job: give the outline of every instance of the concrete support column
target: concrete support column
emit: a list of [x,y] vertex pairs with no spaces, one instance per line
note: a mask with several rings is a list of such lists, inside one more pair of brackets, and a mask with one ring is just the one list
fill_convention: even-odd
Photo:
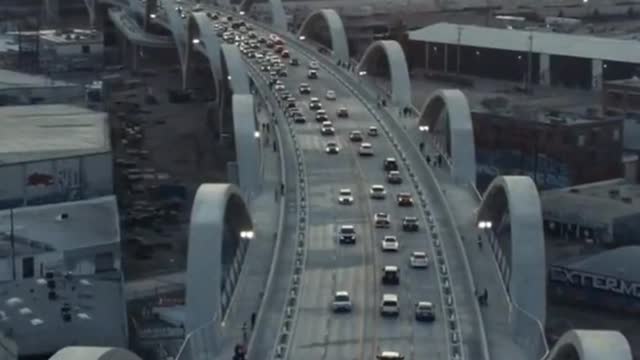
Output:
[[539,81],[540,85],[549,85],[551,84],[550,61],[550,55],[546,54],[540,54],[539,71]]
[[601,89],[602,87],[603,60],[594,59],[592,61],[592,88],[595,89]]
[[444,72],[448,72],[448,49],[449,45],[448,44],[444,44]]
[[430,46],[431,46],[427,41],[425,44],[425,66],[424,71],[427,72],[429,71],[429,64]]

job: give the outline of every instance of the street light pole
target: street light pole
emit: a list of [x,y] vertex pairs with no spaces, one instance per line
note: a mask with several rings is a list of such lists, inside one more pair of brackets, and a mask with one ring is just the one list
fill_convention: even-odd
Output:
[[527,60],[527,66],[526,85],[525,89],[528,93],[530,90],[532,78],[532,70],[533,48],[533,34],[531,31],[529,34],[529,48]]
[[460,25],[459,24],[457,28],[458,32],[457,41],[457,45],[456,74],[459,75],[460,73],[461,53],[461,40],[462,26]]

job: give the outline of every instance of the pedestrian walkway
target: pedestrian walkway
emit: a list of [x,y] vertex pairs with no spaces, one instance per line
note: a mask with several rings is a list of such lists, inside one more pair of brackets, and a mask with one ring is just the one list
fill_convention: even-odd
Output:
[[258,112],[259,128],[261,132],[262,153],[264,158],[262,169],[264,180],[259,194],[252,200],[250,205],[256,236],[249,246],[244,265],[230,306],[227,315],[223,321],[224,326],[222,331],[223,339],[220,343],[224,345],[220,353],[220,359],[232,359],[235,345],[248,343],[265,289],[275,246],[278,223],[281,179],[280,178],[280,163],[278,153],[273,151],[274,136],[273,129],[262,126],[270,120],[266,110]]
[[125,296],[127,301],[152,297],[176,291],[183,290],[187,273],[183,271],[153,277],[149,278],[136,280],[125,283]]

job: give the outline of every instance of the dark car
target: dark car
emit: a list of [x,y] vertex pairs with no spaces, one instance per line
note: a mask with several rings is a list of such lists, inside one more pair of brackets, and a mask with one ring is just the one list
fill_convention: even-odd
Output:
[[338,233],[338,237],[339,243],[344,244],[355,244],[356,240],[356,233],[355,229],[353,225],[342,225],[339,229]]
[[408,216],[403,218],[402,223],[402,230],[408,232],[415,232],[419,230],[419,225],[417,217]]
[[293,119],[294,119],[294,123],[303,124],[301,123],[306,123],[306,118],[301,114],[296,114]]
[[434,307],[432,303],[425,301],[421,301],[415,304],[415,319],[418,321],[426,321],[431,322],[435,320]]
[[285,58],[290,58],[290,54],[288,50],[284,50],[283,52],[282,50],[281,57],[287,59]]
[[299,60],[296,58],[290,58],[289,63],[290,65],[294,66],[298,66],[299,64]]
[[399,274],[399,270],[397,266],[385,266],[383,269],[382,279],[382,284],[387,285],[398,285],[400,282]]
[[363,140],[362,133],[359,131],[355,130],[350,132],[349,137],[350,141],[355,142],[362,142]]
[[329,120],[325,110],[321,109],[317,111],[316,110],[316,114],[315,118],[316,122],[320,122],[321,123]]
[[309,70],[307,75],[308,79],[317,79],[318,77],[317,71],[315,70]]
[[386,158],[383,162],[383,167],[384,171],[398,171],[399,169],[397,161],[395,158]]
[[399,193],[397,196],[397,202],[398,206],[405,207],[412,207],[413,205],[413,200],[412,196],[408,193]]
[[305,95],[310,94],[311,92],[311,88],[309,84],[305,83],[301,83],[299,86],[299,93]]

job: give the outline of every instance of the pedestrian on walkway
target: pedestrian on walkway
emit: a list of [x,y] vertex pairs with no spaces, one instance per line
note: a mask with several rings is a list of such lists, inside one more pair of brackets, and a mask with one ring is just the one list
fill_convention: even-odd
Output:
[[245,321],[242,326],[242,329],[243,343],[246,344],[248,340],[248,329],[247,324]]
[[382,106],[385,107],[386,107],[386,99],[382,99]]
[[275,141],[273,143],[273,152],[277,152],[277,145]]
[[483,245],[481,236],[478,236],[477,245],[478,243],[479,250],[482,250]]
[[256,320],[257,315],[256,312],[253,312],[251,315],[251,330],[254,330],[255,326]]
[[267,133],[270,133],[270,128],[269,123],[265,123],[265,125]]
[[443,156],[440,154],[438,154],[438,167],[442,167],[443,160]]
[[284,195],[285,188],[284,183],[281,183],[280,186],[280,191],[281,195]]
[[420,151],[423,152],[425,144],[423,143],[425,142],[420,142],[419,147]]
[[484,305],[487,305],[488,303],[488,291],[485,287],[483,294],[483,299]]
[[426,155],[426,161],[428,165],[431,165],[431,158],[427,153]]

